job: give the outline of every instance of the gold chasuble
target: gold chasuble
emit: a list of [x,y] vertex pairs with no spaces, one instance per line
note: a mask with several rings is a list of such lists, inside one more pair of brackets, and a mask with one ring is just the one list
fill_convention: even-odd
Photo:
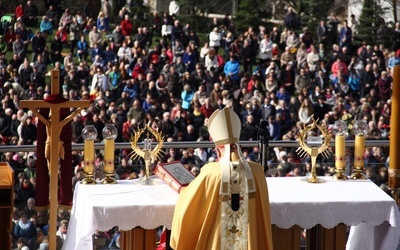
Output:
[[[185,188],[181,192],[176,205],[172,224],[170,246],[176,250],[188,250],[192,249],[205,250],[232,249],[243,249],[241,248],[223,248],[221,245],[221,206],[225,206],[224,202],[219,202],[219,192],[221,177],[221,172],[219,162],[213,162],[206,165],[201,169],[201,173]],[[262,166],[253,162],[248,162],[253,173],[257,192],[249,194],[248,201],[247,249],[252,250],[272,250],[272,234],[270,222],[270,208],[267,187],[264,172]],[[234,233],[233,231],[228,233]]]
[[170,244],[173,249],[180,250],[217,250],[221,249],[232,250],[256,250],[260,249],[272,250],[272,234],[270,220],[270,208],[266,181],[262,165],[252,162],[248,162],[244,159],[238,143],[238,137],[240,133],[240,119],[231,109],[226,108],[215,111],[209,120],[209,130],[219,153],[219,162],[212,162],[205,165],[201,170],[199,176],[181,191],[175,208],[172,226]]

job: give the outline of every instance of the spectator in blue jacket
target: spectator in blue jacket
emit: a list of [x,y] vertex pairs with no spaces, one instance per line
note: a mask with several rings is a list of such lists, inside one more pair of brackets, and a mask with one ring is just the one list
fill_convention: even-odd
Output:
[[87,60],[86,59],[88,55],[89,44],[88,43],[85,39],[85,36],[82,35],[80,39],[77,44],[77,56],[78,56],[80,61],[85,60]]
[[197,62],[196,56],[195,55],[192,50],[190,46],[187,46],[186,51],[183,55],[183,62],[186,66],[187,68],[187,72],[188,70],[190,74],[191,73],[195,70],[195,66]]
[[117,58],[116,54],[114,52],[110,47],[111,46],[107,46],[105,50],[103,51],[103,55],[102,57],[104,61],[105,64],[109,64],[107,63],[110,62],[115,63]]
[[139,96],[139,92],[138,85],[134,82],[137,80],[133,79],[129,79],[131,80],[127,81],[127,85],[124,87],[123,91],[128,93],[128,97],[132,100],[138,98]]
[[189,84],[186,84],[184,87],[184,89],[181,94],[182,102],[182,108],[186,110],[190,110],[191,108],[191,104],[194,96],[194,92],[191,88]]
[[35,225],[29,220],[28,221],[27,215],[23,212],[22,211],[20,215],[20,219],[18,222],[15,226],[14,231],[14,236],[17,238],[21,238],[25,239],[25,241],[30,248],[31,249],[36,249],[37,247],[36,241],[37,235],[37,230]]
[[47,16],[43,16],[42,20],[40,24],[40,32],[41,32],[46,35],[44,36],[47,37],[47,35],[52,35],[53,32],[52,27],[53,29],[52,24],[52,23],[48,18]]
[[239,80],[239,75],[240,67],[237,56],[235,55],[231,55],[230,58],[231,59],[227,62],[226,63],[224,67],[224,72],[228,78],[229,77],[235,83],[237,83]]
[[357,74],[354,69],[353,69],[350,74],[350,75],[348,79],[348,83],[350,88],[350,92],[353,97],[359,97],[360,95],[360,93],[361,85],[359,76]]
[[94,43],[93,47],[91,51],[91,57],[93,62],[96,57],[96,55],[100,55],[98,56],[102,57],[103,52],[102,50],[97,43]]

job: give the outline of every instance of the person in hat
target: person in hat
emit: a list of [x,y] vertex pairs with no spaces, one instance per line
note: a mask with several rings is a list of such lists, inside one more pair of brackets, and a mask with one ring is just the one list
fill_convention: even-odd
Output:
[[267,186],[263,167],[256,163],[247,161],[244,157],[238,143],[241,129],[241,123],[239,117],[232,109],[226,108],[216,111],[209,117],[208,129],[216,147],[218,162],[210,162],[201,168],[200,174],[180,193],[175,209],[172,225],[170,244],[173,249],[265,249],[269,250],[273,249],[269,200]]

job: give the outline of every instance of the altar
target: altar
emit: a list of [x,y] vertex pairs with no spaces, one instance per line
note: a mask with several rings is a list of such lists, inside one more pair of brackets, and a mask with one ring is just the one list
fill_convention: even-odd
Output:
[[[297,228],[298,233],[300,228],[315,230],[315,226],[328,229],[333,229],[341,226],[341,237],[336,237],[336,242],[343,242],[343,231],[344,225],[352,226],[346,244],[346,249],[378,250],[396,249],[399,242],[400,232],[400,218],[398,208],[394,200],[369,180],[360,180],[336,181],[329,177],[323,177],[326,183],[309,184],[296,177],[289,177],[285,178],[266,178],[268,184],[271,208],[271,222],[274,226],[274,243],[279,240],[275,236],[290,228]],[[63,249],[68,250],[92,250],[92,235],[97,230],[106,231],[115,226],[119,226],[120,230],[128,231],[136,227],[147,229],[154,229],[161,225],[171,229],[173,213],[178,194],[153,175],[153,185],[142,186],[139,180],[127,181],[120,181],[115,185],[83,185],[78,183],[75,189],[73,204],[66,242],[65,241]],[[300,242],[300,234],[297,238]]]

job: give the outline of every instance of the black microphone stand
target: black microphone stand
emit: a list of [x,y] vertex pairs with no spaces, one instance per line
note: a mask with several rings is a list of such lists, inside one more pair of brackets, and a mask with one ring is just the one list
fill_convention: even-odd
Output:
[[268,157],[268,147],[270,136],[269,128],[269,124],[268,121],[261,119],[258,127],[257,138],[258,136],[259,154],[258,162],[263,166],[265,172],[268,170],[268,163],[267,165]]

